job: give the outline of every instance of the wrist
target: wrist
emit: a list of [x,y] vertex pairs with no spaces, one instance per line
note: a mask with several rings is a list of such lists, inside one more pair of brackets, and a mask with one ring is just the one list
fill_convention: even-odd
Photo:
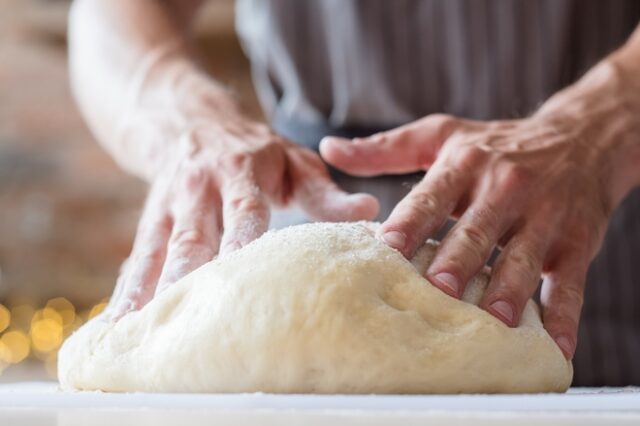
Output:
[[603,187],[603,197],[609,208],[614,209],[628,192],[640,183],[640,87],[629,77],[629,73],[610,57],[602,61],[575,84],[551,97],[534,116],[557,123],[560,131],[569,135],[588,160],[585,166],[594,168],[593,172],[598,174]]
[[218,135],[234,131],[240,133],[249,123],[231,92],[211,78],[195,64],[193,60],[179,52],[167,51],[165,55],[158,55],[140,66],[140,70],[135,73],[128,91],[131,95],[120,116],[116,137],[120,162],[124,168],[148,181],[152,181],[156,175],[170,164],[194,153],[207,138],[202,134]]
[[611,192],[614,205],[617,206],[627,194],[631,190],[640,184],[640,84],[638,84],[636,76],[640,69],[635,72],[624,63],[619,61],[615,54],[603,61],[603,79],[608,77],[608,84],[598,96],[611,98],[612,112],[601,125],[608,127],[602,142],[609,155],[612,172],[611,177]]

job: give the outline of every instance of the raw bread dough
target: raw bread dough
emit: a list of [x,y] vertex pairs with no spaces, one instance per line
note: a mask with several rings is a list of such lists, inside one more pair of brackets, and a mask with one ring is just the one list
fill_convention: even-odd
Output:
[[114,391],[183,392],[364,393],[505,393],[565,391],[572,380],[572,367],[543,328],[535,302],[528,303],[518,328],[510,328],[476,306],[487,284],[487,273],[482,273],[469,284],[462,302],[446,295],[420,276],[435,253],[435,243],[426,243],[411,264],[399,253],[374,238],[371,223],[341,224],[314,223],[269,232],[242,249],[207,263],[172,286],[139,311],[130,313],[114,324],[97,317],[67,339],[59,355],[59,378],[63,388]]

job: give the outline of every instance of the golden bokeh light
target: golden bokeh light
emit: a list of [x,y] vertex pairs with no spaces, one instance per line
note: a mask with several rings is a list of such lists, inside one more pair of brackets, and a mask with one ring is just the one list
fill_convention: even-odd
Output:
[[30,324],[31,328],[33,328],[34,324],[40,321],[45,320],[50,320],[62,326],[63,324],[63,319],[62,315],[55,310],[49,307],[45,307],[45,308],[35,311]]
[[90,311],[88,317],[90,319],[98,315],[102,312],[103,312],[107,305],[107,303],[105,302],[101,302],[93,307]]
[[22,304],[11,307],[10,311],[11,315],[11,327],[24,330],[28,330],[30,326],[31,320],[34,314],[35,310],[33,307],[27,304]]
[[63,327],[61,321],[56,321],[51,318],[42,318],[32,323],[31,331],[30,333],[32,346],[36,351],[43,352],[49,352],[55,350],[61,345],[63,338]]
[[4,305],[0,304],[0,333],[7,329],[8,328],[11,321],[11,314],[9,310]]
[[63,297],[58,297],[48,301],[45,307],[46,308],[52,309],[58,313],[61,317],[63,326],[67,327],[74,323],[76,316],[75,308],[72,303]]
[[57,378],[57,352],[65,339],[85,322],[99,314],[105,309],[108,299],[103,299],[88,309],[78,312],[75,306],[67,299],[62,296],[48,300],[43,308],[38,309],[28,303],[23,302],[9,308],[4,305],[0,304],[0,375],[9,365],[20,363],[28,358],[41,360],[49,378]]
[[73,323],[66,327],[65,328],[65,336],[66,336],[70,334],[76,330],[81,326],[82,326],[85,321],[84,320],[80,315],[76,315],[74,320]]
[[7,357],[3,361],[13,364],[23,361],[30,353],[30,339],[25,333],[19,330],[12,330],[3,334],[0,339],[6,349],[1,350],[3,357]]
[[11,359],[12,359],[11,351],[8,345],[4,342],[2,338],[0,336],[0,365],[7,365],[9,364]]

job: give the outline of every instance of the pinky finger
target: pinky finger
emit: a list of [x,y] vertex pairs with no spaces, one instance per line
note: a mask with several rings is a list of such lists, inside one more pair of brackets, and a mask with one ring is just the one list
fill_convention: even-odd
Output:
[[491,313],[511,327],[517,326],[520,322],[521,315],[527,302],[538,287],[540,280],[545,255],[548,245],[543,233],[529,226],[520,233],[511,238],[500,255],[494,267],[490,283],[484,296],[481,305]]
[[140,222],[131,254],[124,269],[124,274],[119,278],[114,295],[114,300],[110,308],[111,320],[117,320],[129,311],[141,309],[153,296],[162,270],[166,254],[166,249],[172,224],[170,216],[164,213],[159,214],[155,206],[147,205]]
[[124,287],[124,281],[127,273],[128,267],[130,264],[129,258],[126,258],[121,265],[119,269],[119,273],[114,290],[110,298],[104,311],[103,312],[103,316],[109,317],[114,310],[119,301],[122,296]]

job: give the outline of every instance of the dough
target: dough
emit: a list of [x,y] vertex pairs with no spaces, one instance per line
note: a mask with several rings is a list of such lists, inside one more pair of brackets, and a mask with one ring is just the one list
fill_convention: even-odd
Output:
[[97,316],[67,340],[59,353],[59,377],[62,388],[114,391],[181,392],[364,393],[507,393],[565,391],[572,380],[572,367],[543,328],[536,305],[530,300],[518,328],[510,328],[476,306],[487,284],[486,272],[472,280],[461,301],[446,295],[420,276],[434,255],[436,244],[427,242],[411,264],[399,253],[375,239],[371,223],[314,223],[269,232],[242,249],[209,262],[179,281],[137,312],[131,312],[114,324]]

